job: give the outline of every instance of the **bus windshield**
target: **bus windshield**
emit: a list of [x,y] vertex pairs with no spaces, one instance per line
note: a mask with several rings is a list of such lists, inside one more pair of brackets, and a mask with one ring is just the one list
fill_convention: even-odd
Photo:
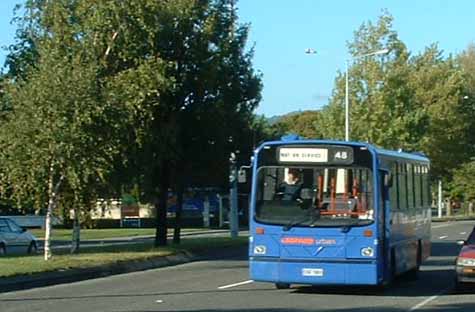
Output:
[[370,224],[374,219],[372,170],[362,167],[298,167],[264,166],[259,168],[257,179],[257,191],[255,217],[256,222],[287,226],[304,226],[308,227],[321,226],[341,226],[364,225]]

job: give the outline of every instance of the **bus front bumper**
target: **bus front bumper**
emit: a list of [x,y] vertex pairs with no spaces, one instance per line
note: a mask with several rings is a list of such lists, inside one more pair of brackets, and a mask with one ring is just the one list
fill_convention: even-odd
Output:
[[322,259],[318,260],[296,259],[286,259],[265,257],[262,258],[252,257],[249,264],[250,268],[250,278],[256,281],[279,283],[321,285],[376,285],[380,282],[378,278],[376,261],[372,260],[353,260],[349,259],[335,260],[328,260]]

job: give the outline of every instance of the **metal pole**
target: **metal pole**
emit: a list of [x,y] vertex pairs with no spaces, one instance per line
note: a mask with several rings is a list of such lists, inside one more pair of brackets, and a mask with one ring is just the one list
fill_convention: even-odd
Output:
[[438,182],[438,217],[441,218],[442,216],[442,182],[440,179]]
[[349,88],[348,69],[349,65],[348,64],[348,58],[346,61],[345,80],[345,141],[349,141]]
[[[345,72],[345,141],[349,141],[350,122],[349,101],[349,67],[349,63],[350,59],[346,59],[345,62],[346,67]],[[351,58],[353,60],[364,57],[375,55],[385,54],[389,52],[389,50],[387,49],[383,49],[369,53],[361,55],[358,55]],[[305,50],[306,55],[307,54],[316,54],[315,50],[311,48],[309,48]]]
[[237,177],[238,173],[235,165],[234,171],[234,175],[235,177],[233,185],[233,191],[232,193],[233,195],[231,199],[231,204],[232,223],[231,236],[232,238],[236,238],[239,234],[239,225],[238,204],[238,184]]
[[206,196],[203,203],[203,227],[208,228],[210,227],[210,216],[209,205],[209,201],[208,196]]
[[231,238],[236,238],[238,235],[238,203],[237,199],[238,193],[237,187],[238,185],[237,180],[237,176],[236,157],[234,153],[231,153],[230,162],[230,196],[229,200],[230,204],[230,217],[229,215]]
[[218,227],[221,228],[223,227],[224,223],[224,219],[223,212],[224,214],[223,204],[223,200],[222,196],[218,194],[217,196],[218,200],[219,210],[219,218]]

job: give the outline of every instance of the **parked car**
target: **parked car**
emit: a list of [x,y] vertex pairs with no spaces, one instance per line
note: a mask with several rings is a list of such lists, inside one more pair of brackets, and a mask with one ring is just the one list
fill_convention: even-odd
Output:
[[457,243],[462,246],[462,247],[456,259],[456,282],[459,287],[464,283],[469,282],[475,282],[475,226],[474,228],[466,240],[458,241]]
[[18,254],[22,253],[35,254],[38,249],[38,245],[36,237],[26,230],[17,225],[13,220],[4,217],[0,217],[0,256],[8,254]]

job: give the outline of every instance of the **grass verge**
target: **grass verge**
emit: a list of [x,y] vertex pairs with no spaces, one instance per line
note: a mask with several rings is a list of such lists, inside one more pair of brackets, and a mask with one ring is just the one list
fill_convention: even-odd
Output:
[[[114,228],[112,229],[81,229],[80,235],[82,240],[93,239],[105,239],[112,238],[131,237],[138,236],[155,235],[155,228],[120,228],[118,229]],[[52,237],[53,240],[71,240],[72,236],[72,229],[53,229],[52,232],[53,236]],[[45,233],[44,229],[32,229],[28,230],[39,239],[43,239]],[[181,230],[184,232],[201,231],[206,229],[194,228],[186,228]],[[173,233],[173,229],[168,229],[169,233]]]
[[56,252],[50,261],[44,261],[42,255],[28,256],[17,256],[0,258],[0,277],[6,277],[18,275],[27,275],[35,273],[57,271],[78,268],[86,268],[128,261],[137,261],[166,256],[175,254],[179,251],[183,251],[196,252],[236,246],[244,246],[247,242],[247,237],[240,237],[236,239],[217,237],[212,237],[208,238],[191,238],[183,239],[181,245],[175,245],[171,244],[165,247],[154,248],[152,243],[139,243],[131,245],[119,245],[99,247],[86,247],[81,249],[81,253],[72,255],[65,252]]

